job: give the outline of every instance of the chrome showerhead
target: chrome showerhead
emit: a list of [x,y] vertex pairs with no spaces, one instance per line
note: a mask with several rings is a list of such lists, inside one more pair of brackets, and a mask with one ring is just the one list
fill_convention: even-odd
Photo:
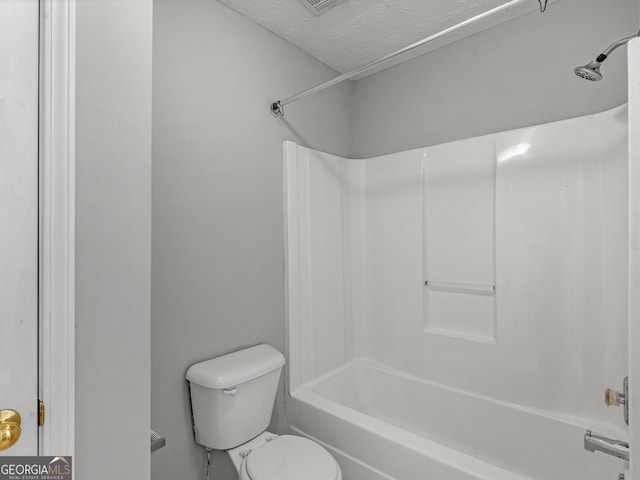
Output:
[[601,65],[616,48],[626,44],[631,40],[639,36],[640,36],[640,31],[638,34],[633,36],[622,39],[612,44],[601,54],[593,61],[590,62],[586,65],[577,67],[573,70],[575,74],[580,77],[590,81],[598,81],[602,80],[603,76],[599,69]]
[[602,80],[603,76],[600,71],[600,67],[601,63],[597,61],[592,61],[586,65],[577,67],[574,69],[574,73],[578,76],[587,80],[592,81],[598,81]]

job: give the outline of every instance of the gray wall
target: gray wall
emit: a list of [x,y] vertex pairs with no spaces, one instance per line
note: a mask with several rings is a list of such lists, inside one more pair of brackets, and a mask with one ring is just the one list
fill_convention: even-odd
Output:
[[152,0],[96,0],[77,2],[76,140],[76,399],[75,478],[97,480],[121,478],[134,479],[149,479],[150,378],[150,288],[151,222],[151,92]]
[[354,87],[354,152],[356,157],[373,156],[598,112],[626,102],[626,49],[622,48],[614,53],[601,68],[606,78],[598,84],[579,79],[572,72],[574,66],[587,63],[614,41],[638,32],[638,2],[634,0],[564,0],[549,6],[545,14],[533,13],[355,82]]
[[[249,345],[266,341],[284,352],[284,309],[282,181],[282,140],[289,139],[311,147],[343,155],[351,154],[351,91],[348,83],[287,107],[286,121],[275,119],[267,109],[271,101],[297,92],[333,77],[336,73],[288,43],[213,0],[158,0],[154,1],[153,173],[152,382],[152,427],[167,437],[167,447],[152,454],[152,476],[155,480],[204,479],[205,452],[193,439],[184,373],[190,364]],[[216,480],[235,479],[235,471],[225,455],[215,453],[213,470]],[[283,388],[281,383],[272,430],[282,430]]]

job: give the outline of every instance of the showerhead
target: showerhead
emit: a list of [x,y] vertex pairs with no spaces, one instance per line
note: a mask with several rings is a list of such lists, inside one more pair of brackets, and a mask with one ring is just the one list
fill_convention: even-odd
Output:
[[587,65],[576,67],[573,72],[578,76],[590,81],[598,81],[602,80],[603,76],[599,69],[601,65],[615,49],[627,43],[631,40],[639,36],[640,36],[640,31],[638,34],[633,36],[622,39],[612,44],[601,54],[595,60],[590,62]]
[[574,69],[574,73],[578,76],[584,79],[591,81],[600,81],[603,77],[600,71],[600,67],[601,63],[597,61],[592,61],[586,65],[577,67]]

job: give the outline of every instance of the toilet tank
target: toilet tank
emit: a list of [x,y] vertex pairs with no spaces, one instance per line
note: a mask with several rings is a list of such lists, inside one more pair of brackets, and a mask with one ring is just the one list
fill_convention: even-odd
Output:
[[285,359],[281,353],[269,345],[262,344],[192,365],[187,371],[186,378],[189,383],[195,440],[200,444],[210,449],[223,450],[231,449],[248,441],[266,430],[270,422],[280,375]]

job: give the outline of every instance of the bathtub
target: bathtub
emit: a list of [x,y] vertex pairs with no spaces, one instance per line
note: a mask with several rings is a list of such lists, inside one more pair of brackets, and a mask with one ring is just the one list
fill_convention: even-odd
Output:
[[623,105],[607,112],[365,159],[346,159],[285,142],[286,294],[288,377],[285,416],[289,432],[309,436],[327,447],[340,462],[346,480],[516,480],[615,479],[626,467],[624,460],[583,450],[585,430],[616,439],[629,440],[620,409],[606,409],[600,397],[604,388],[618,386],[629,372],[627,299],[628,177],[628,111]]
[[583,436],[587,428],[611,437],[625,439],[627,433],[609,424],[562,417],[545,412],[493,400],[425,381],[368,360],[356,360],[290,393],[287,399],[287,421],[289,432],[306,436],[324,445],[339,461],[346,480],[417,479],[450,480],[563,480],[567,479],[598,480],[617,477],[624,469],[623,461],[598,453],[590,453],[583,449]]

